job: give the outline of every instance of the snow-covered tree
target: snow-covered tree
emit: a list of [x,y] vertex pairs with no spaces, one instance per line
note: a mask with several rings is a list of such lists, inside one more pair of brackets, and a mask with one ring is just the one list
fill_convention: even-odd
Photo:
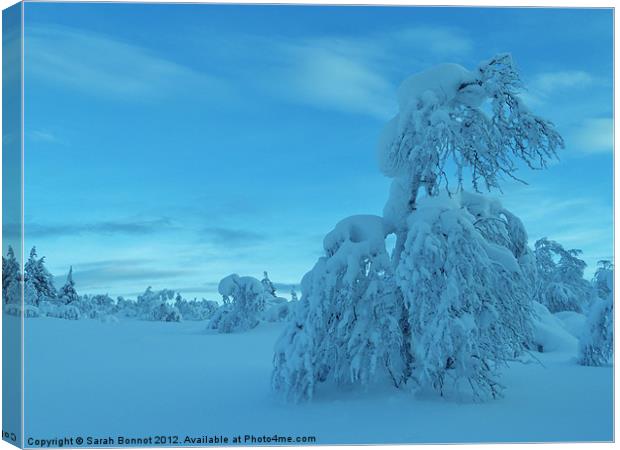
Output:
[[[410,332],[410,347],[413,354],[412,377],[417,384],[423,387],[432,387],[443,395],[459,389],[461,385],[468,386],[476,399],[493,398],[501,394],[498,367],[522,352],[531,335],[531,308],[527,284],[518,261],[507,242],[499,244],[488,238],[478,227],[481,222],[455,199],[427,197],[419,200],[417,211],[409,218],[409,231],[396,272],[396,282],[406,302]],[[488,209],[488,202],[478,195],[479,209]],[[466,200],[471,209],[472,197],[467,195]]]
[[58,297],[61,302],[65,304],[75,303],[79,301],[79,296],[75,289],[75,283],[73,279],[72,270],[72,266],[71,266],[67,276],[66,282],[58,292]]
[[[399,113],[386,127],[379,142],[379,168],[393,180],[383,217],[367,221],[358,217],[346,219],[325,239],[325,255],[303,279],[301,299],[293,317],[278,342],[274,359],[273,388],[292,400],[311,399],[317,383],[332,380],[340,384],[367,384],[378,377],[379,367],[398,386],[414,384],[448,393],[448,381],[457,386],[468,384],[474,396],[480,399],[499,395],[498,367],[520,354],[532,339],[532,286],[537,276],[535,258],[527,243],[527,234],[520,220],[497,203],[463,191],[467,179],[475,191],[499,189],[502,178],[514,178],[520,162],[532,168],[543,168],[564,142],[551,123],[531,113],[519,97],[522,85],[510,55],[498,55],[470,71],[456,64],[441,65],[406,79],[398,89]],[[386,250],[385,237],[393,232],[397,239],[390,258]],[[443,186],[454,199],[437,199]]]
[[613,298],[613,278],[614,264],[609,260],[598,261],[598,268],[592,281],[598,297],[604,299]]
[[613,265],[610,261],[599,261],[599,267],[595,274],[594,283],[597,288],[598,297],[591,305],[585,329],[580,339],[578,362],[583,365],[592,366],[599,366],[611,363],[613,358]]
[[114,310],[116,315],[120,317],[135,318],[138,316],[138,311],[137,302],[132,300],[126,299],[120,295],[116,300],[116,304]]
[[268,274],[265,270],[264,273],[263,271],[264,276],[261,282],[266,292],[275,297],[276,295],[276,290],[271,280],[269,279]]
[[2,288],[3,304],[16,304],[20,303],[21,289],[21,281],[20,266],[15,256],[13,248],[9,245],[7,252],[7,256],[2,258]]
[[79,320],[83,315],[78,303],[74,302],[70,304],[66,304],[58,302],[41,301],[38,308],[41,316],[51,317],[69,320]]
[[400,86],[398,92],[399,112],[387,125],[380,140],[379,149],[380,167],[384,174],[394,179],[390,198],[383,214],[397,228],[397,240],[394,258],[398,260],[405,237],[406,218],[413,211],[421,188],[429,195],[436,195],[441,185],[449,186],[449,168],[455,168],[455,187],[463,188],[467,171],[474,190],[499,188],[502,177],[515,178],[519,160],[533,168],[545,167],[548,160],[556,156],[556,151],[564,145],[561,137],[550,122],[535,115],[525,106],[519,94],[523,87],[510,54],[500,54],[480,64],[477,69],[470,71],[456,64],[442,64],[407,78]]
[[35,286],[32,278],[27,278],[24,284],[24,304],[28,305],[37,306],[39,303],[39,296]]
[[535,243],[535,253],[537,268],[537,281],[535,293],[536,300],[547,307],[552,313],[563,311],[571,311],[582,312],[585,306],[590,302],[593,293],[591,285],[583,277],[586,263],[578,257],[582,251],[577,249],[566,250],[561,244],[543,237]]
[[197,321],[207,320],[214,314],[218,307],[218,302],[203,299],[199,301],[196,299],[189,301],[185,299],[179,294],[176,295],[174,306],[180,312],[181,316],[184,320]]
[[214,329],[221,333],[228,333],[252,329],[258,325],[260,315],[265,309],[267,297],[273,297],[269,292],[265,291],[264,285],[255,278],[248,276],[241,277],[236,274],[232,274],[221,280],[218,287],[218,291],[227,302],[218,309],[211,318],[209,328]]
[[24,271],[25,283],[30,281],[36,293],[36,303],[32,303],[37,306],[40,301],[49,301],[54,299],[57,297],[57,293],[53,283],[53,277],[45,266],[45,257],[38,258],[37,254],[36,247],[32,247],[29,258],[24,267]]
[[291,298],[291,301],[298,301],[298,295],[296,291],[295,287],[292,287],[290,294]]
[[164,289],[159,291],[155,291],[149,286],[144,293],[137,298],[137,306],[139,317],[144,320],[158,321],[175,322],[180,321],[182,317],[177,309],[171,302],[175,297],[175,291],[168,289]]
[[284,397],[292,401],[302,401],[312,399],[317,383],[331,381],[341,385],[348,384],[369,385],[378,372],[385,374],[398,386],[404,382],[403,332],[398,323],[405,310],[401,299],[394,291],[391,266],[384,242],[387,230],[382,218],[375,216],[354,216],[341,221],[324,240],[325,256],[320,258],[314,267],[302,280],[302,297],[276,346],[272,387]]

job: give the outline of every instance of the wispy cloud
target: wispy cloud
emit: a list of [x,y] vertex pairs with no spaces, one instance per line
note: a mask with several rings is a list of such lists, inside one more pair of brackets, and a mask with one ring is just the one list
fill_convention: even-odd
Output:
[[525,80],[526,87],[524,92],[522,92],[521,97],[528,105],[536,107],[554,103],[559,96],[566,96],[567,91],[574,93],[578,91],[584,92],[594,84],[600,81],[595,76],[588,72],[580,70],[559,70],[557,71],[551,71],[541,72]]
[[60,143],[59,139],[55,133],[45,130],[40,130],[34,129],[36,130],[28,130],[26,133],[26,137],[30,140],[35,143]]
[[566,248],[575,248],[584,250],[582,257],[588,265],[587,278],[591,275],[597,261],[613,253],[613,214],[612,205],[606,203],[604,199],[594,197],[581,193],[577,195],[567,190],[555,187],[544,187],[518,186],[502,198],[502,203],[522,219],[530,238],[529,243],[533,247],[536,240],[545,237],[558,242]]
[[47,224],[29,223],[25,225],[25,230],[28,237],[38,238],[68,236],[86,234],[111,235],[117,234],[132,235],[142,235],[165,231],[175,228],[174,222],[167,218],[156,218],[158,219],[146,220],[107,221],[79,224],[72,223],[62,224]]
[[573,143],[576,150],[585,153],[607,153],[613,151],[613,141],[614,131],[612,118],[591,118],[584,121],[575,131]]
[[202,230],[202,235],[208,243],[220,246],[233,247],[246,246],[255,244],[264,241],[267,237],[265,235],[252,230],[237,229],[221,227],[207,227]]
[[584,71],[575,70],[564,71],[546,72],[538,74],[533,80],[532,87],[545,94],[548,94],[555,91],[570,88],[582,88],[590,86],[594,81],[594,77],[590,74]]
[[278,74],[282,81],[278,86],[287,88],[287,94],[292,100],[317,107],[348,112],[367,114],[382,119],[389,117],[394,111],[394,102],[389,100],[393,97],[393,87],[382,74],[372,68],[369,62],[315,43],[314,45],[303,45],[286,48],[290,55],[292,64],[288,69]]
[[[457,28],[420,26],[357,35],[337,34],[311,35],[287,39],[255,35],[216,36],[201,34],[204,51],[226,61],[219,67],[223,70],[233,68],[230,72],[230,77],[241,81],[237,84],[250,95],[267,94],[270,98],[322,109],[369,116],[384,120],[396,111],[395,91],[401,77],[421,68],[429,62],[435,62],[458,55],[459,59],[473,50],[473,41],[462,31]],[[245,70],[252,65],[253,71]]]
[[392,41],[398,45],[405,45],[419,48],[423,47],[425,51],[441,56],[463,55],[472,51],[474,46],[473,41],[463,32],[455,28],[421,26],[399,30],[386,34],[386,39]]
[[156,98],[162,98],[184,92],[196,92],[198,87],[212,93],[222,92],[226,87],[226,83],[221,79],[198,71],[165,58],[143,47],[103,35],[73,28],[35,25],[28,28],[28,33],[25,39],[28,74],[40,80],[53,83],[94,96],[117,99],[150,100]]
[[473,46],[472,41],[456,30],[442,27],[413,27],[389,32],[376,33],[364,38],[353,38],[345,36],[310,38],[298,41],[272,44],[281,61],[280,72],[273,75],[280,80],[276,85],[292,100],[318,107],[369,115],[384,121],[396,112],[395,92],[396,86],[392,78],[394,67],[403,65],[403,61],[412,61],[414,53],[418,58],[428,54],[436,57],[469,52]]

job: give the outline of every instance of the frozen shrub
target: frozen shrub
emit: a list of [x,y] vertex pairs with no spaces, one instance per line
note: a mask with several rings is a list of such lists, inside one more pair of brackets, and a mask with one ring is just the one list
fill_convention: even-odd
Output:
[[209,322],[209,328],[214,329],[221,333],[227,333],[250,330],[258,325],[260,316],[265,309],[267,298],[272,295],[265,291],[263,284],[255,278],[247,276],[241,277],[236,274],[232,274],[220,281],[218,289],[224,300],[224,304],[214,313]]

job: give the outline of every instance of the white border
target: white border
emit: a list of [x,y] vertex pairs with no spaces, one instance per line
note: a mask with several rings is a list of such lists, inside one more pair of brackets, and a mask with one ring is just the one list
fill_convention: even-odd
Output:
[[[611,0],[604,1],[598,0],[586,1],[563,0],[545,0],[541,2],[534,0],[495,2],[487,0],[470,0],[466,2],[455,0],[443,0],[439,2],[430,0],[402,1],[352,0],[314,0],[310,1],[290,0],[272,0],[268,1],[252,0],[236,1],[232,0],[204,1],[152,0],[137,3],[194,3],[217,4],[292,4],[315,5],[355,5],[378,6],[428,6],[497,7],[557,7],[580,8],[614,8],[614,118],[619,111],[615,86],[618,81],[618,74],[616,70],[618,39],[615,30],[615,8],[618,2]],[[613,443],[606,444],[578,443],[560,443],[558,444],[450,444],[418,445],[404,444],[398,445],[399,448],[434,449],[447,449],[457,445],[463,448],[474,448],[497,449],[508,448],[515,449],[544,447],[550,449],[582,449],[616,447]],[[22,5],[22,113],[21,123],[22,129],[22,243],[22,259],[25,259],[23,234],[24,194],[23,188],[24,178],[24,138],[23,134],[24,118],[24,106],[23,49],[24,41],[23,28],[25,9]],[[619,226],[618,211],[615,207],[617,190],[616,175],[620,166],[620,162],[615,156],[616,141],[617,137],[614,132],[614,255],[617,255],[620,246],[615,238]],[[23,356],[24,341],[22,332],[22,448],[25,437],[23,382],[24,360]],[[78,3],[132,3],[126,0],[103,1],[97,0],[83,0]],[[15,0],[0,0],[0,5],[3,10],[17,3]],[[619,358],[616,351],[614,365],[614,396],[618,373],[615,368]],[[5,441],[1,441],[0,450],[15,448]],[[614,437],[617,431],[616,416],[616,403],[614,400]],[[337,450],[343,446],[329,446],[317,445],[322,449]],[[393,446],[383,445],[373,445],[374,448],[387,449]],[[616,270],[614,283],[617,287],[620,276]],[[367,446],[350,445],[349,448],[362,449]],[[63,0],[50,0],[46,2],[70,2]],[[618,325],[615,319],[615,331],[617,337]],[[22,310],[22,331],[25,324]],[[265,448],[263,447],[238,447],[242,448]],[[1,180],[1,158],[0,160],[0,182]],[[28,0],[28,2],[37,2],[40,0]],[[0,22],[0,35],[3,30]],[[3,96],[0,91],[0,103]],[[0,391],[0,402],[3,397]],[[0,61],[2,50],[0,45]],[[0,110],[0,124],[2,115]],[[176,447],[183,449],[188,447]]]

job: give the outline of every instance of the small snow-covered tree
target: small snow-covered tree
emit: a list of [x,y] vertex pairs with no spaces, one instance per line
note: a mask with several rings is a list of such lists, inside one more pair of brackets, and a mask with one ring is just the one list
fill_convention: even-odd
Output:
[[13,248],[9,245],[7,252],[7,256],[2,258],[2,292],[4,304],[16,304],[20,303],[21,289],[21,281],[20,266],[15,256]]
[[175,292],[169,289],[165,289],[158,291],[154,291],[150,285],[144,293],[137,298],[137,306],[139,317],[143,320],[174,322],[180,321],[182,317],[177,309],[171,302],[175,297]]
[[298,301],[298,295],[295,289],[295,287],[294,286],[291,290],[290,294],[291,298],[291,301]]
[[598,297],[604,299],[613,298],[613,278],[614,264],[609,260],[598,261],[598,267],[593,279],[593,283]]
[[340,384],[356,384],[365,386],[371,383],[378,372],[388,375],[398,387],[404,382],[404,358],[402,352],[402,331],[399,326],[399,320],[404,310],[401,300],[394,291],[392,279],[393,275],[384,241],[387,232],[382,218],[375,216],[354,216],[341,221],[324,240],[325,256],[320,258],[314,267],[302,280],[302,296],[286,329],[276,344],[272,385],[275,391],[291,401],[302,401],[312,399],[317,383],[331,381]]
[[214,314],[218,307],[217,302],[203,299],[199,301],[195,298],[193,300],[189,301],[185,299],[179,294],[176,295],[174,306],[180,312],[181,316],[184,320],[196,321],[207,320]]
[[276,290],[271,280],[269,279],[268,274],[265,270],[264,273],[263,271],[264,276],[261,282],[266,292],[275,297],[276,295]]
[[553,313],[564,311],[572,311],[581,312],[591,299],[593,294],[591,286],[583,276],[586,263],[578,257],[582,251],[576,249],[566,250],[561,244],[543,237],[535,243],[535,253],[537,268],[537,282],[535,294],[536,300],[547,307]]
[[39,303],[39,296],[33,281],[31,278],[27,278],[24,284],[24,304],[28,305],[37,306]]
[[117,315],[121,317],[134,318],[138,316],[138,311],[137,302],[133,300],[127,299],[121,296],[117,297],[117,298],[114,310]]
[[578,363],[582,365],[593,366],[598,366],[609,364],[613,358],[613,265],[610,261],[599,261],[599,267],[595,274],[594,283],[597,288],[598,297],[591,305],[586,326],[580,339]]
[[45,266],[45,257],[38,258],[37,254],[36,247],[32,247],[29,258],[24,267],[24,276],[26,282],[30,281],[36,293],[36,301],[35,305],[38,305],[40,301],[49,301],[54,299],[57,297],[57,293],[53,283],[53,277]]
[[214,329],[221,333],[228,333],[248,330],[257,326],[259,322],[259,316],[265,309],[267,297],[273,297],[270,293],[266,291],[263,284],[255,278],[248,276],[241,277],[236,274],[231,274],[220,281],[218,290],[224,299],[228,299],[212,316],[209,324],[209,328]]
[[73,279],[72,270],[72,266],[71,266],[67,276],[66,282],[58,292],[58,297],[61,302],[65,304],[75,303],[79,302],[79,296],[75,289],[75,283]]

